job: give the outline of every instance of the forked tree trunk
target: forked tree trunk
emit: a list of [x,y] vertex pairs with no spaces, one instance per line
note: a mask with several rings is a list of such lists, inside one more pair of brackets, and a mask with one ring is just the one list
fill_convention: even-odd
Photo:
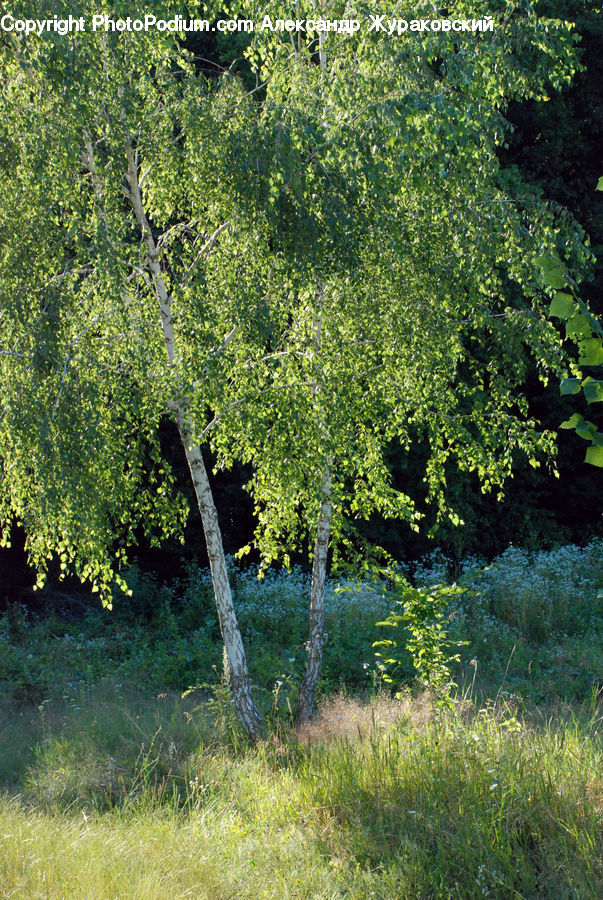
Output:
[[322,489],[322,500],[319,513],[312,571],[309,624],[308,662],[300,685],[296,715],[296,724],[301,725],[311,720],[314,712],[314,699],[319,676],[321,671],[324,639],[324,599],[327,569],[332,504],[331,495],[331,468],[329,464],[324,475]]
[[[168,406],[176,421],[186,456],[203,525],[220,627],[228,659],[234,703],[241,721],[249,737],[255,741],[262,734],[262,719],[252,697],[246,657],[234,607],[217,513],[206,469],[200,448],[194,439],[186,410],[180,401],[170,400]],[[134,149],[127,147],[129,197],[147,252],[148,264],[159,305],[161,326],[170,368],[176,364],[176,346],[171,306],[171,297],[161,271],[157,246],[144,210],[138,176],[138,166]]]

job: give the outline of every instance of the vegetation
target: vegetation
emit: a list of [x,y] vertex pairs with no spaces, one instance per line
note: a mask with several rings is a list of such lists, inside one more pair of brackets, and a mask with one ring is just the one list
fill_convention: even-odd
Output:
[[[387,585],[339,581],[328,585],[326,596],[327,639],[318,717],[303,729],[292,728],[292,702],[302,664],[307,574],[270,572],[259,582],[246,571],[232,572],[241,629],[252,651],[261,706],[271,722],[269,738],[254,747],[247,742],[226,687],[220,680],[220,646],[209,572],[197,571],[171,586],[133,569],[127,579],[134,595],[116,604],[113,613],[91,606],[85,614],[67,594],[56,599],[56,613],[34,622],[21,607],[11,607],[0,623],[1,730],[0,888],[6,897],[66,896],[229,897],[497,897],[595,898],[600,888],[601,763],[600,710],[595,697],[603,665],[601,650],[603,559],[600,541],[583,548],[568,546],[546,553],[510,549],[486,568],[467,560],[444,613],[448,637],[466,641],[456,676],[462,687],[444,707],[435,694],[402,688],[395,699],[381,687],[371,644],[380,634],[375,625],[396,598]],[[427,593],[450,578],[450,560],[438,554],[408,567],[405,576]],[[412,683],[413,663],[408,654],[396,671]],[[201,670],[208,682],[182,691]]]
[[[427,451],[417,468],[439,520],[461,523],[446,494],[451,467],[475,476],[483,491],[499,490],[521,453],[535,469],[554,454],[553,434],[531,415],[522,389],[531,359],[543,384],[565,364],[558,333],[546,316],[551,285],[537,270],[537,259],[560,256],[572,282],[586,272],[591,256],[578,226],[501,168],[497,155],[506,138],[505,110],[511,100],[541,99],[569,82],[577,64],[569,26],[508,7],[513,15],[459,53],[455,32],[422,30],[413,53],[401,49],[396,36],[362,28],[341,42],[333,32],[298,44],[274,33],[256,34],[245,52],[258,74],[262,95],[230,72],[209,81],[198,74],[194,59],[170,31],[98,35],[87,31],[48,54],[45,39],[10,34],[0,66],[7,86],[2,99],[2,349],[0,361],[5,401],[0,412],[0,516],[5,544],[15,517],[23,523],[28,553],[42,584],[51,559],[90,584],[106,602],[140,530],[152,543],[179,532],[186,512],[159,435],[164,419],[177,431],[203,527],[220,629],[237,710],[250,737],[259,736],[260,718],[251,687],[203,445],[211,444],[221,467],[244,461],[254,467],[249,483],[258,517],[255,540],[266,562],[298,550],[313,555],[307,664],[298,695],[299,722],[310,720],[323,656],[324,592],[329,552],[356,552],[354,522],[377,513],[418,525],[413,495],[394,484],[385,457],[393,444]],[[239,7],[257,19],[262,5],[247,1]],[[470,15],[468,3],[457,0],[453,15]],[[346,5],[334,4],[328,15],[344,14]]]
[[[593,898],[603,895],[600,704],[603,669],[603,544],[600,537],[603,379],[601,284],[594,255],[603,238],[600,213],[600,11],[593,0],[492,0],[473,33],[474,4],[348,0],[209,0],[186,9],[204,16],[360,18],[359,29],[175,33],[165,30],[24,34],[17,29],[0,33],[0,740],[0,897],[407,898]],[[19,16],[69,15],[68,0],[24,0]],[[5,559],[28,555],[30,592],[5,577]],[[419,18],[421,29],[379,28],[375,16]],[[463,20],[462,30],[422,26],[436,14]],[[174,15],[162,0],[154,14]],[[114,16],[133,11],[118,0]],[[82,0],[79,14],[98,12]]]
[[[443,713],[425,696],[394,701],[378,694],[368,707],[342,696],[323,705],[318,719],[297,737],[284,727],[255,749],[246,745],[232,719],[212,727],[208,714],[165,692],[155,697],[108,683],[86,694],[73,707],[46,705],[39,716],[30,710],[13,719],[1,762],[13,789],[0,800],[0,885],[4,896],[108,896],[232,898],[236,897],[322,897],[326,898],[497,897],[595,898],[602,883],[599,865],[601,749],[596,708],[584,706],[577,714],[562,706],[544,716],[526,717],[509,701],[482,706],[465,703]],[[40,742],[25,774],[18,748],[36,739]]]
[[[21,605],[11,605],[0,621],[0,683],[4,697],[38,705],[49,698],[74,702],[80,691],[104,678],[184,691],[198,686],[203,697],[220,685],[222,652],[209,572],[193,568],[184,579],[162,584],[154,576],[133,568],[127,576],[133,598],[117,595],[113,611],[98,609],[93,599],[61,593],[54,597],[55,612],[36,619]],[[485,569],[477,560],[466,560],[457,578],[461,591],[452,591],[442,610],[443,636],[454,644],[462,642],[460,662],[450,672],[463,691],[471,683],[480,696],[494,696],[504,677],[503,690],[541,702],[557,697],[580,702],[588,698],[603,672],[601,645],[603,562],[600,540],[583,547],[569,546],[552,551],[524,551],[512,547]],[[243,636],[250,651],[252,677],[260,692],[262,709],[269,714],[275,704],[287,719],[295,704],[297,687],[305,662],[308,575],[297,569],[289,573],[270,571],[259,581],[250,571],[231,565],[237,613]],[[390,635],[376,624],[397,608],[398,593],[389,584],[341,579],[328,583],[325,598],[325,648],[320,690],[324,695],[342,687],[363,692],[380,684],[380,671],[372,644]],[[451,579],[452,561],[438,553],[405,569],[410,590],[445,585]],[[407,645],[417,642],[412,630],[398,629],[398,684],[411,681],[417,675]]]

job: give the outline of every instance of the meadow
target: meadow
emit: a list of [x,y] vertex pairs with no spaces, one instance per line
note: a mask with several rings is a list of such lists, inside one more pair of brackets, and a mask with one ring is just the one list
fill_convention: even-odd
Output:
[[54,613],[36,617],[23,606],[12,605],[0,622],[0,897],[157,898],[321,897],[328,898],[500,897],[595,898],[601,893],[601,711],[597,695],[603,670],[601,627],[602,544],[530,552],[511,547],[488,567],[475,558],[456,567],[439,553],[406,567],[407,579],[422,588],[455,581],[462,590],[450,594],[444,617],[447,635],[461,659],[450,667],[456,686],[443,697],[413,680],[413,662],[404,645],[408,635],[399,627],[395,683],[384,684],[372,644],[385,635],[381,622],[393,608],[387,585],[334,578],[327,589],[327,639],[319,711],[311,726],[296,732],[290,716],[303,663],[308,577],[300,570],[270,573],[260,582],[251,571],[233,569],[237,605],[258,697],[268,721],[267,739],[253,748],[245,741],[221,676],[221,651],[207,571],[193,570],[168,585],[134,568],[128,576],[133,598],[115,598],[113,612],[56,598]]

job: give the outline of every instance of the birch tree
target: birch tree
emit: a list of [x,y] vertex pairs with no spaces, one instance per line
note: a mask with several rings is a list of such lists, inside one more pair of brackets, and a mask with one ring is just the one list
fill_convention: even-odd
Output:
[[[419,515],[410,494],[393,486],[384,456],[394,440],[405,449],[426,442],[430,449],[424,477],[439,518],[459,519],[446,502],[446,479],[451,463],[477,474],[485,491],[505,483],[517,452],[526,453],[534,466],[554,454],[554,436],[532,418],[520,389],[532,357],[543,380],[562,366],[558,335],[546,318],[546,292],[536,262],[538,255],[560,246],[574,273],[588,260],[579,227],[541,203],[524,186],[501,171],[495,151],[505,140],[504,108],[510,99],[539,95],[569,79],[572,66],[571,36],[563,24],[521,16],[515,5],[508,2],[494,32],[459,45],[458,35],[428,32],[400,38],[375,30],[353,38],[322,32],[303,43],[274,38],[270,51],[287,62],[280,77],[272,61],[271,100],[276,106],[290,173],[273,172],[274,202],[288,221],[304,222],[294,233],[306,253],[302,277],[289,285],[288,319],[271,351],[233,381],[236,415],[225,418],[213,438],[225,465],[238,455],[253,463],[255,472],[250,484],[259,521],[256,540],[267,564],[306,546],[313,547],[307,668],[300,687],[297,722],[311,717],[323,649],[323,604],[329,547],[347,542],[352,521],[375,513],[405,519],[416,529]],[[368,14],[361,4],[307,2],[299,13],[351,18]],[[298,127],[305,116],[300,85],[310,90],[321,113],[310,136]],[[401,5],[379,4],[368,12],[394,23],[403,14]],[[268,398],[258,410],[235,399],[255,392]],[[459,2],[448,9],[449,18],[468,16],[468,5]],[[437,11],[432,4],[408,12],[408,19]],[[273,17],[287,14],[281,3],[268,5]]]
[[0,514],[6,543],[11,520],[17,518],[25,529],[28,554],[43,578],[49,560],[58,554],[63,571],[73,571],[107,602],[113,580],[124,587],[119,571],[139,525],[153,540],[179,530],[185,513],[159,444],[158,424],[166,414],[177,425],[203,524],[221,630],[226,650],[235,704],[248,735],[257,738],[262,721],[252,697],[245,654],[235,614],[217,514],[201,449],[208,414],[224,387],[223,359],[235,337],[243,342],[261,333],[270,255],[262,196],[264,154],[254,102],[234,78],[212,85],[201,79],[173,39],[157,34],[128,36],[79,34],[75,40],[5,38],[2,103],[0,314],[1,319]]
[[[526,346],[541,360],[543,375],[559,361],[555,330],[541,315],[530,256],[563,239],[566,264],[575,267],[585,252],[570,231],[555,239],[556,220],[535,200],[518,201],[496,165],[495,147],[505,138],[501,109],[510,96],[538,95],[548,75],[561,84],[571,69],[571,42],[533,19],[520,27],[509,3],[503,30],[459,49],[457,35],[421,34],[410,43],[373,29],[347,38],[261,34],[248,52],[260,83],[251,96],[228,72],[216,83],[205,82],[173,38],[165,34],[81,34],[69,39],[4,36],[0,202],[0,285],[2,406],[0,413],[0,522],[22,521],[30,557],[42,573],[53,555],[107,599],[139,526],[155,539],[178,530],[185,512],[159,444],[158,423],[168,414],[178,429],[203,521],[218,610],[238,713],[252,739],[261,732],[231,595],[217,517],[201,447],[211,437],[223,465],[235,458],[253,461],[259,542],[267,562],[301,544],[314,545],[309,661],[300,696],[300,721],[311,715],[322,651],[323,601],[329,546],[345,538],[349,520],[376,511],[418,523],[412,498],[391,484],[383,453],[394,439],[406,447],[423,434],[432,449],[425,476],[442,515],[450,515],[444,491],[448,458],[478,472],[486,487],[505,479],[517,448],[532,455],[551,447],[552,436],[540,433],[517,390],[525,372]],[[377,14],[361,5],[307,1],[302,12],[336,17]],[[268,13],[287,17],[286,4],[230,3],[228,8],[258,20]],[[399,15],[398,7],[378,3],[379,14]]]

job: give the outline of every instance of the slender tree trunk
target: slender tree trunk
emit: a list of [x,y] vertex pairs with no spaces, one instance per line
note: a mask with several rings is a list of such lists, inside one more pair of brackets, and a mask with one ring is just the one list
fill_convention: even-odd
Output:
[[[327,64],[326,52],[324,48],[324,33],[321,31],[318,36],[319,42],[319,64],[322,71],[326,71],[326,62]],[[321,0],[321,15],[323,19],[325,14],[326,9],[326,5],[325,0]]]
[[[296,722],[299,727],[313,718],[315,692],[322,665],[324,638],[324,598],[327,570],[332,504],[331,494],[332,472],[332,460],[326,463],[322,481],[321,502],[318,519],[312,570],[309,623],[308,659],[305,672],[300,685],[296,714]],[[323,280],[319,278],[318,287],[318,314],[316,326],[314,358],[319,360],[322,340],[322,322],[325,291]],[[319,64],[322,71],[326,71],[327,61],[323,34],[319,32]],[[320,375],[315,379],[312,391],[314,408],[317,408],[317,396],[321,387]],[[324,17],[326,5],[325,0],[321,0],[321,10]],[[321,422],[322,433],[327,436],[326,424]]]
[[324,597],[326,580],[332,505],[331,494],[331,467],[329,463],[324,474],[322,488],[322,500],[319,513],[312,571],[309,624],[308,662],[300,685],[296,715],[297,724],[301,725],[311,720],[314,710],[314,697],[322,663],[324,636]]
[[234,701],[240,719],[249,737],[255,741],[261,735],[262,719],[253,700],[245,652],[233,602],[222,538],[218,517],[206,469],[199,446],[195,444],[181,414],[176,418],[190,471],[203,524],[220,627],[225,646]]
[[[218,517],[201,449],[195,441],[186,410],[181,402],[170,399],[168,406],[176,421],[187,460],[203,525],[220,627],[228,659],[233,697],[238,714],[249,737],[255,741],[262,732],[262,720],[252,696],[246,657],[234,607]],[[127,147],[129,189],[127,193],[147,251],[148,265],[159,304],[161,325],[170,367],[176,366],[176,345],[171,308],[171,297],[161,271],[157,246],[144,210],[138,175],[138,164],[134,148]]]
[[[308,659],[306,669],[300,685],[296,715],[297,725],[303,724],[312,718],[314,710],[314,697],[321,668],[324,637],[324,594],[326,579],[332,506],[331,488],[332,484],[332,467],[333,461],[330,456],[325,462],[321,486],[321,501],[318,518],[312,570],[309,623]],[[321,359],[323,316],[325,296],[325,286],[320,278],[318,284],[316,325],[312,363],[315,373],[312,386],[312,401],[315,412],[320,415],[318,400],[322,385]],[[319,427],[327,445],[328,431],[323,417]]]

